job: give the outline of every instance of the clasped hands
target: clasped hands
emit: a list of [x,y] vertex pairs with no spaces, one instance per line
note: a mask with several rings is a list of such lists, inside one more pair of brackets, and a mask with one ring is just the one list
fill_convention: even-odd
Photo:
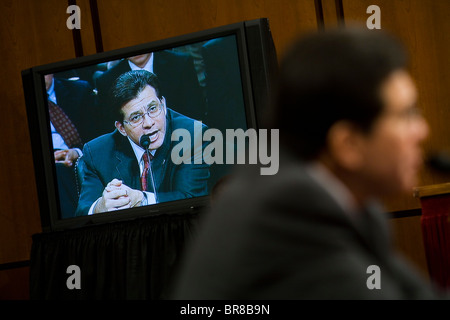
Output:
[[119,179],[113,179],[105,188],[100,199],[95,207],[94,212],[95,213],[125,209],[140,206],[144,198],[144,195],[142,191],[133,189],[124,184]]

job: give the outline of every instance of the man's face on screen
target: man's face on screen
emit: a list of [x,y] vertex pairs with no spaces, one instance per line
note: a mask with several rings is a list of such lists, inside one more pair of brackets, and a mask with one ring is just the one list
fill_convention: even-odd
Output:
[[149,135],[150,139],[150,144],[149,149],[152,150],[158,149],[163,143],[165,137],[166,125],[166,109],[163,97],[161,101],[157,96],[154,88],[148,85],[138,96],[127,103],[121,109],[124,121],[120,122],[116,121],[116,127],[121,133],[123,135],[128,137],[138,145],[142,135]]
[[145,66],[149,59],[151,54],[150,53],[148,54],[144,54],[135,56],[128,58],[132,63],[141,68],[142,68]]

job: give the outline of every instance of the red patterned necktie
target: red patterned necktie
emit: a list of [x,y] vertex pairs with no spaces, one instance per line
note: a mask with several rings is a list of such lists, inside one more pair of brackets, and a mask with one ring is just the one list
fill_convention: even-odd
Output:
[[152,160],[153,156],[147,152],[144,152],[143,157],[144,165],[143,172],[141,178],[141,185],[142,191],[148,191],[148,180],[149,168],[150,164],[149,157],[150,155],[150,160]]
[[71,121],[65,112],[58,106],[54,103],[48,99],[48,103],[50,119],[57,132],[59,133],[68,147],[70,148],[78,146],[81,146],[82,142],[78,132],[75,126]]

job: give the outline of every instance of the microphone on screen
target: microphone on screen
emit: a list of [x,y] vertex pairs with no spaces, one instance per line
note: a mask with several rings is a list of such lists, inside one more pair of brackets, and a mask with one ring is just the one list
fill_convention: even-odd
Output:
[[156,203],[158,202],[156,189],[156,185],[155,185],[153,173],[151,163],[151,158],[150,153],[148,148],[149,148],[151,142],[150,137],[149,135],[142,135],[140,139],[140,144],[147,154],[149,161],[149,170],[151,181],[153,187],[154,195]]
[[140,139],[140,144],[143,148],[143,149],[148,151],[148,150],[150,143],[150,139],[149,135],[142,135]]

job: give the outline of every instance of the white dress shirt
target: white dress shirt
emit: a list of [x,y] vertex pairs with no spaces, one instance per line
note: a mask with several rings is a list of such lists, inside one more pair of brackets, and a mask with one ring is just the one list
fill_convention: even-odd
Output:
[[141,68],[136,65],[129,60],[128,61],[129,67],[130,65],[131,70],[145,70],[150,72],[153,73],[153,68],[154,54],[152,53],[150,53],[150,57],[145,66]]

